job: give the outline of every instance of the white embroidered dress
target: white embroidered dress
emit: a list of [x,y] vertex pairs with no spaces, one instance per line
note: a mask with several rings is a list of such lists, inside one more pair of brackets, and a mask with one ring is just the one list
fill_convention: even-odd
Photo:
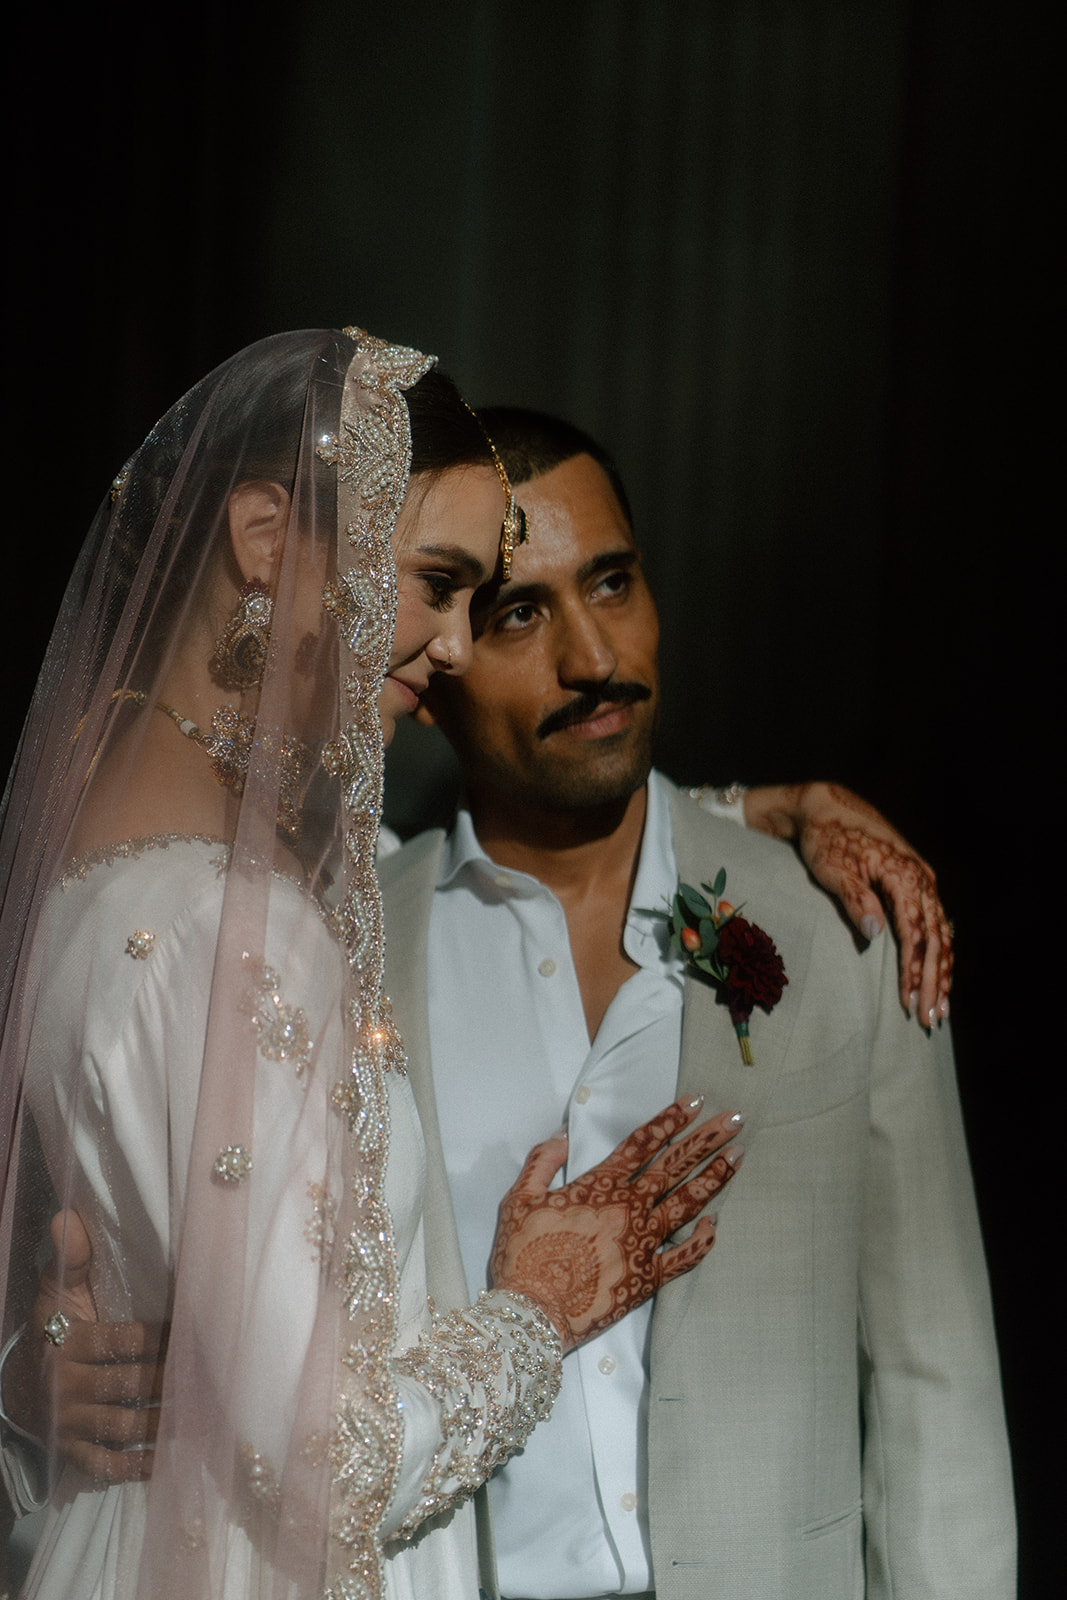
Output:
[[[217,932],[228,868],[226,847],[210,840],[162,839],[134,842],[69,872],[50,898],[39,945],[45,963],[27,1088],[46,1154],[74,1128],[75,1172],[68,1191],[92,1238],[94,1291],[101,1320],[167,1320],[191,1150]],[[247,987],[237,1002],[255,1042],[255,1121],[244,1178],[258,1277],[253,1297],[269,1309],[276,1338],[254,1340],[235,1351],[214,1346],[211,1302],[200,1314],[206,1408],[226,1403],[238,1412],[245,1484],[219,1566],[218,1594],[226,1599],[291,1593],[260,1552],[257,1530],[270,1517],[274,1463],[284,1460],[295,1415],[295,1394],[320,1292],[321,1252],[335,1200],[322,1186],[328,1142],[344,1135],[328,1094],[340,1074],[342,955],[325,922],[298,887],[275,874],[262,964],[249,966]],[[477,1482],[524,1437],[553,1394],[559,1361],[542,1324],[522,1302],[497,1294],[426,1344],[417,1357],[394,1361],[403,1452],[396,1495],[381,1531],[413,1526]],[[140,1482],[101,1488],[67,1465],[56,1488],[25,1592],[33,1600],[116,1600],[135,1591],[146,1516],[146,1487]],[[406,1075],[388,1076],[389,1154],[384,1193],[392,1216],[398,1271],[397,1352],[430,1334],[421,1210],[425,1160],[421,1131]],[[473,1600],[477,1590],[473,1520],[469,1499],[426,1526],[421,1537],[387,1547],[386,1593],[396,1600]],[[80,1054],[80,1072],[56,1074],[50,1065]],[[410,1374],[413,1364],[437,1391]]]
[[[70,578],[7,793],[0,845],[0,1243],[1,1348],[11,1349],[32,1310],[48,1219],[66,1207],[83,1217],[93,1246],[90,1286],[103,1321],[166,1321],[169,1331],[151,1474],[147,1483],[103,1489],[62,1470],[26,1592],[53,1600],[379,1600],[383,1593],[473,1598],[476,1585],[469,1515],[450,1508],[524,1439],[558,1381],[558,1339],[528,1304],[498,1295],[429,1332],[421,1222],[422,1145],[383,981],[384,935],[375,865],[385,752],[377,700],[392,657],[398,590],[392,537],[412,472],[414,415],[428,460],[488,461],[479,423],[431,358],[348,327],[275,334],[226,360],[169,408],[113,483]],[[82,1370],[101,1405],[113,1399],[110,1368],[99,1362]],[[61,1409],[44,1407],[53,1463],[65,1461]]]

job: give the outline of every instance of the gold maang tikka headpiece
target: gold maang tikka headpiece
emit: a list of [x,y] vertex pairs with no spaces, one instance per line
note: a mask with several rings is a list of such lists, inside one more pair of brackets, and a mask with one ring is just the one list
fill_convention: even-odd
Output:
[[501,553],[502,575],[505,581],[510,579],[512,562],[515,546],[527,542],[529,531],[527,515],[523,508],[517,503],[512,485],[495,446],[476,411],[464,400],[464,404],[478,423],[491,452],[495,468],[505,494],[505,515],[502,526],[500,549]]
[[502,574],[505,581],[510,579],[512,560],[516,544],[522,544],[527,541],[529,532],[526,512],[516,501],[512,485],[493,443],[489,440],[495,466],[505,494],[505,515],[502,527],[501,551]]

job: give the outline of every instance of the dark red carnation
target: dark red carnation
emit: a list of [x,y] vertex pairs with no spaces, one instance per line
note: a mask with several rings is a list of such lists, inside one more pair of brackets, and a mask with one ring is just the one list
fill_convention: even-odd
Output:
[[769,1012],[781,998],[784,987],[788,981],[782,960],[769,936],[761,929],[736,914],[722,929],[716,955],[729,970],[726,982],[726,999],[731,1019],[735,1026],[748,1020],[754,1007],[758,1005]]

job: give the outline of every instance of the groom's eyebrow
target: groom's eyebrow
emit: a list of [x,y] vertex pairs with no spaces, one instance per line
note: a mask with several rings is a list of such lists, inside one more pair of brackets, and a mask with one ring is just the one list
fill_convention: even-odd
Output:
[[[603,572],[629,571],[640,561],[639,552],[630,545],[619,549],[602,552],[592,557],[573,572],[573,581],[583,583]],[[510,607],[518,604],[539,603],[550,597],[553,585],[546,581],[513,582],[509,581],[502,584],[492,592],[491,603],[495,607]]]
[[456,576],[462,580],[465,586],[477,587],[484,583],[487,573],[481,562],[461,545],[418,545],[417,554],[448,563],[453,569]]

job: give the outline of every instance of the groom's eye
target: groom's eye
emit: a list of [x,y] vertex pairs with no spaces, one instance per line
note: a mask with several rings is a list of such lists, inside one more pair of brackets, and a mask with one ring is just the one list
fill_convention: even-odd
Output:
[[536,607],[531,603],[527,602],[515,606],[500,613],[494,620],[494,627],[496,631],[515,631],[528,625],[536,616]]

